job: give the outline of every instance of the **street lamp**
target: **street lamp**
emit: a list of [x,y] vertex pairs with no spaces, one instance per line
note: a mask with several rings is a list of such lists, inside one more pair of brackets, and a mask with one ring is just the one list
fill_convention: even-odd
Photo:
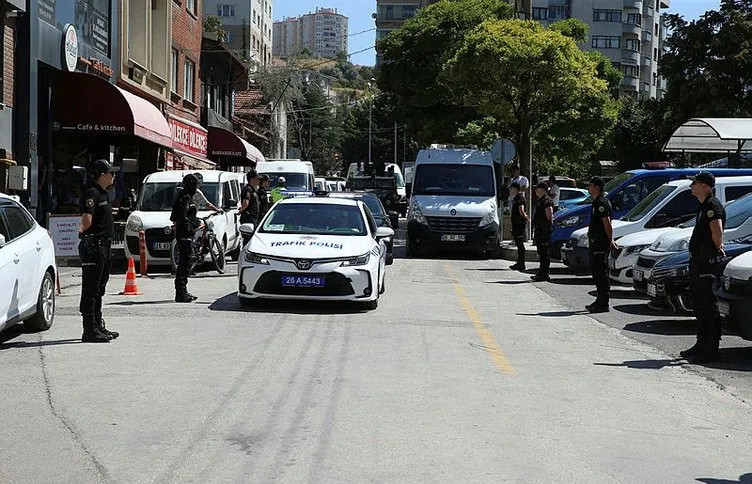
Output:
[[375,82],[375,78],[371,78],[371,81],[367,84],[369,91],[370,96],[369,109],[369,130],[368,153],[368,165],[372,170],[372,116],[373,100],[372,87]]

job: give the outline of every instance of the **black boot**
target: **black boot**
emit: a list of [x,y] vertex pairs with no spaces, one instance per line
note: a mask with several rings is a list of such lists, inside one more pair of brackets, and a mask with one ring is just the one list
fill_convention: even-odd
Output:
[[609,303],[606,299],[597,298],[594,302],[585,308],[591,313],[598,313],[607,312],[611,309],[609,307]]
[[82,342],[97,343],[108,343],[112,338],[98,329],[98,324],[94,315],[92,313],[88,315],[83,315],[83,322],[82,320],[83,327]]
[[550,281],[550,278],[548,274],[542,274],[540,273],[535,275],[531,276],[531,280],[534,282],[545,282]]
[[681,357],[685,358],[689,358],[698,355],[703,352],[703,347],[700,341],[697,341],[691,348],[684,350],[679,353]]
[[190,303],[196,300],[196,297],[187,292],[187,289],[181,288],[176,290],[175,302],[180,303]]
[[118,332],[111,331],[106,328],[106,323],[101,314],[101,313],[96,314],[96,319],[98,322],[98,327],[99,331],[110,336],[112,340],[120,337]]

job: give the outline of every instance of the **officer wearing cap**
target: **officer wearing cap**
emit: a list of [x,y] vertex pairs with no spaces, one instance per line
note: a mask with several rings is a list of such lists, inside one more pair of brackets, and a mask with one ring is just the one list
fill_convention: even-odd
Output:
[[536,185],[535,190],[537,200],[533,218],[533,222],[534,234],[533,241],[536,246],[540,264],[538,273],[530,278],[534,281],[549,281],[550,258],[549,247],[550,240],[553,230],[553,214],[555,209],[553,200],[549,197],[548,184],[544,182],[541,182]]
[[[260,209],[259,187],[260,179],[258,173],[254,170],[250,170],[246,176],[248,182],[241,193],[241,207],[238,212],[240,215],[240,220],[241,224],[252,224],[257,227],[259,221]],[[244,247],[249,242],[250,238],[244,235],[243,240]]]
[[177,246],[177,262],[175,282],[175,302],[184,303],[191,303],[197,298],[188,292],[187,288],[188,278],[190,271],[190,259],[192,251],[192,243],[196,228],[195,219],[196,207],[193,200],[198,188],[198,178],[193,174],[184,175],[182,186],[173,205],[170,220],[175,224],[175,234]]
[[593,199],[590,221],[588,231],[589,253],[592,275],[597,291],[597,299],[585,308],[592,313],[609,311],[610,283],[608,271],[608,258],[610,250],[616,246],[613,240],[613,232],[611,220],[612,208],[610,202],[604,195],[605,181],[599,177],[593,177],[590,181],[588,190]]
[[691,359],[692,363],[707,363],[719,360],[719,345],[721,337],[721,326],[714,285],[719,266],[725,255],[723,240],[723,234],[726,218],[726,212],[720,201],[714,196],[715,178],[710,172],[702,171],[695,176],[689,177],[692,181],[691,188],[692,194],[700,201],[695,226],[689,243],[690,263],[690,289],[696,317],[698,321],[697,332],[697,340],[694,346],[679,353],[682,357]]
[[92,183],[82,198],[81,208],[82,214],[79,232],[79,252],[82,269],[82,283],[79,309],[82,315],[83,330],[82,342],[104,343],[118,337],[119,333],[107,330],[102,315],[102,300],[109,277],[111,262],[111,247],[114,231],[112,208],[107,190],[113,185],[118,168],[112,166],[107,160],[99,159],[93,162],[91,170]]
[[259,220],[264,217],[269,208],[269,194],[268,189],[270,185],[270,178],[268,174],[263,174],[259,177],[260,179],[260,183],[258,189],[258,196],[260,205],[259,214]]

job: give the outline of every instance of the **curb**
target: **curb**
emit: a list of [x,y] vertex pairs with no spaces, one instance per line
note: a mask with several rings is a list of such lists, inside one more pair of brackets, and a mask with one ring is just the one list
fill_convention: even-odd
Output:
[[[506,242],[501,244],[501,259],[512,261],[517,261],[517,248],[515,244],[510,242]],[[525,246],[526,247],[525,258],[526,262],[539,262],[537,251],[535,247],[531,245],[526,243]]]

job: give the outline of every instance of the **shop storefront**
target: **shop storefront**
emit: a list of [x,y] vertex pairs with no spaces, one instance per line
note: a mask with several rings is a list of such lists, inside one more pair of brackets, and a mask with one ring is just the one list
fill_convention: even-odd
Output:
[[207,159],[208,139],[208,131],[201,125],[192,121],[169,114],[167,119],[171,133],[172,143],[172,151],[167,154],[165,169],[173,169],[178,170],[185,169],[208,170],[215,169],[217,163]]
[[218,127],[210,127],[208,131],[209,136],[208,141],[208,157],[224,170],[237,171],[237,168],[255,168],[258,163],[266,161],[264,157],[258,149],[232,132]]

